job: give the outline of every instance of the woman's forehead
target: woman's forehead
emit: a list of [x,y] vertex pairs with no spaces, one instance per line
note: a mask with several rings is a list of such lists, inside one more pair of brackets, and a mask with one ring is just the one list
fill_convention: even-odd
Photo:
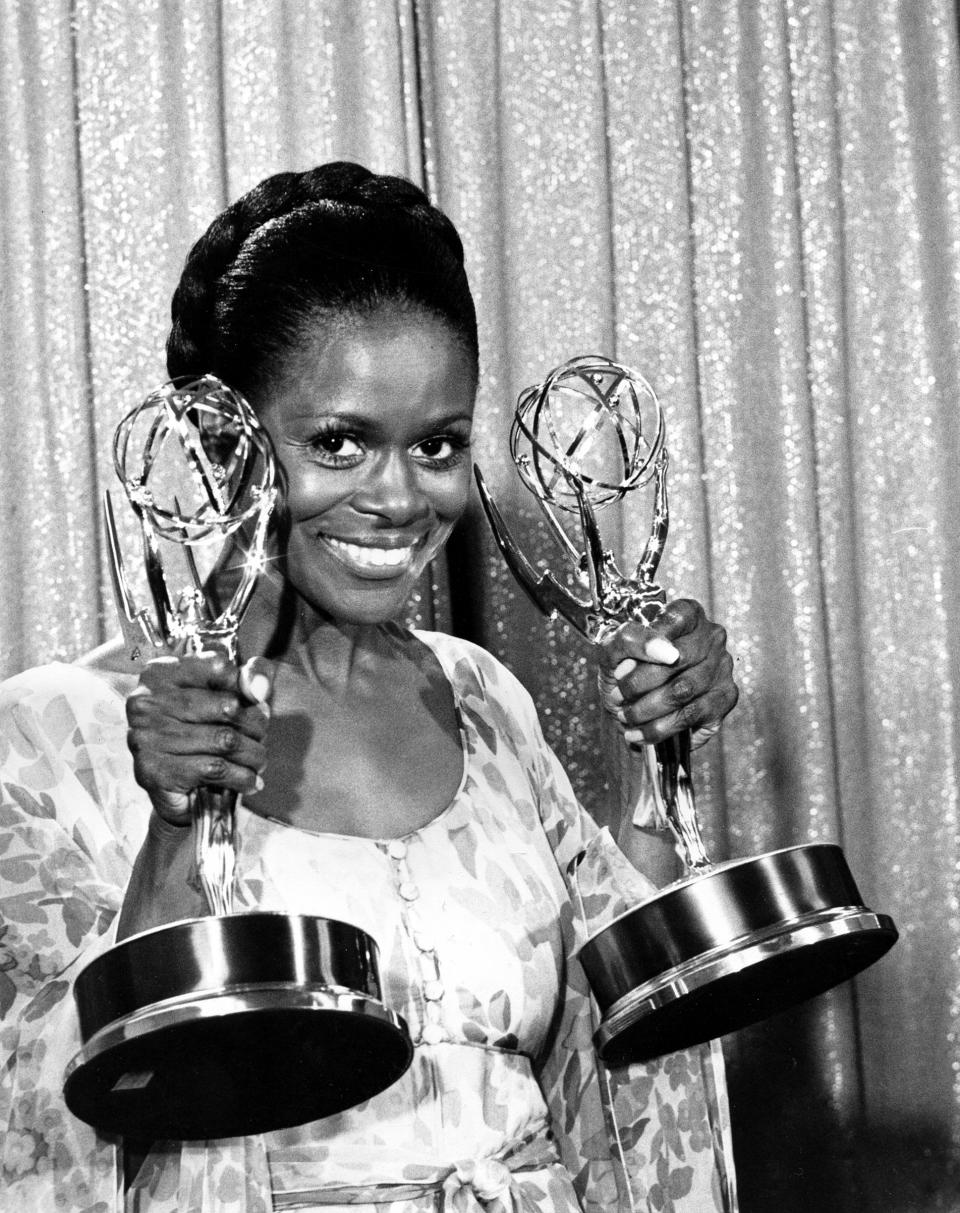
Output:
[[384,310],[306,332],[281,365],[281,373],[264,403],[268,408],[281,410],[288,419],[316,414],[318,410],[337,413],[380,413],[386,408],[443,410],[452,415],[471,414],[477,385],[474,359],[457,332],[445,321],[426,311]]

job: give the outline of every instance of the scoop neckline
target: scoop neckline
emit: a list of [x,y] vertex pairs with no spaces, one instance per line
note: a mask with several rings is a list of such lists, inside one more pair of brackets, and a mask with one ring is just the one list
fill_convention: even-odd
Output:
[[319,838],[344,839],[384,846],[397,842],[405,842],[422,834],[451,815],[464,793],[468,779],[471,751],[465,714],[462,709],[461,698],[444,657],[425,636],[437,634],[411,628],[409,633],[431,653],[437,663],[451,693],[458,730],[462,762],[460,779],[457,787],[450,800],[429,821],[401,835],[373,836],[350,834],[333,831],[313,829],[247,808],[240,796],[237,805],[250,817],[300,833]]

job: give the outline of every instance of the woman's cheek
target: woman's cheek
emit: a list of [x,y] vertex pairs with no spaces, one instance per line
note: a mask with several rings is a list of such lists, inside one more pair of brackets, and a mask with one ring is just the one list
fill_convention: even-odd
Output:
[[288,512],[292,521],[319,517],[349,494],[350,488],[349,478],[342,472],[333,473],[316,465],[298,466],[287,472],[285,497]]
[[465,460],[463,467],[457,469],[456,473],[450,477],[450,485],[434,495],[435,507],[440,518],[445,522],[449,521],[452,525],[456,523],[467,509],[472,485],[472,468],[469,460]]

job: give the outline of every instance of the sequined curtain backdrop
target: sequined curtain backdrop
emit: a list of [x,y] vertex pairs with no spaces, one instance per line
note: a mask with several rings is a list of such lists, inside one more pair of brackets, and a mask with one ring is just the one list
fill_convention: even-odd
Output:
[[[868,903],[895,915],[904,936],[894,953],[854,984],[730,1040],[736,1133],[745,1211],[959,1210],[957,775],[960,612],[957,368],[960,343],[960,100],[955,6],[947,0],[710,0],[313,0],[4,0],[0,13],[3,403],[0,415],[0,654],[4,672],[81,651],[113,629],[96,514],[100,491],[112,483],[108,442],[119,415],[161,379],[167,305],[187,245],[222,204],[269,172],[342,156],[415,177],[433,191],[463,230],[479,307],[484,361],[476,451],[510,522],[538,552],[550,548],[508,465],[505,442],[515,392],[572,354],[600,350],[640,366],[657,385],[668,415],[674,521],[663,573],[671,589],[701,597],[728,626],[744,695],[736,715],[698,761],[700,799],[713,852],[737,855],[807,840],[841,839]],[[589,804],[603,816],[617,750],[599,723],[589,655],[563,628],[543,625],[500,566],[474,513],[415,606],[418,618],[472,634],[505,658],[535,691],[548,731]],[[630,553],[649,527],[649,501],[635,501],[615,521],[617,543]]]

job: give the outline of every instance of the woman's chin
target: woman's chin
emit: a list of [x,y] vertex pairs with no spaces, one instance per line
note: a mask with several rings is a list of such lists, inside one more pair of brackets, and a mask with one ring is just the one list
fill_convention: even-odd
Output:
[[322,619],[338,624],[351,625],[376,625],[392,622],[402,615],[416,586],[418,576],[406,575],[393,578],[350,578],[348,584],[345,579],[335,588],[326,584],[322,593],[300,594]]

